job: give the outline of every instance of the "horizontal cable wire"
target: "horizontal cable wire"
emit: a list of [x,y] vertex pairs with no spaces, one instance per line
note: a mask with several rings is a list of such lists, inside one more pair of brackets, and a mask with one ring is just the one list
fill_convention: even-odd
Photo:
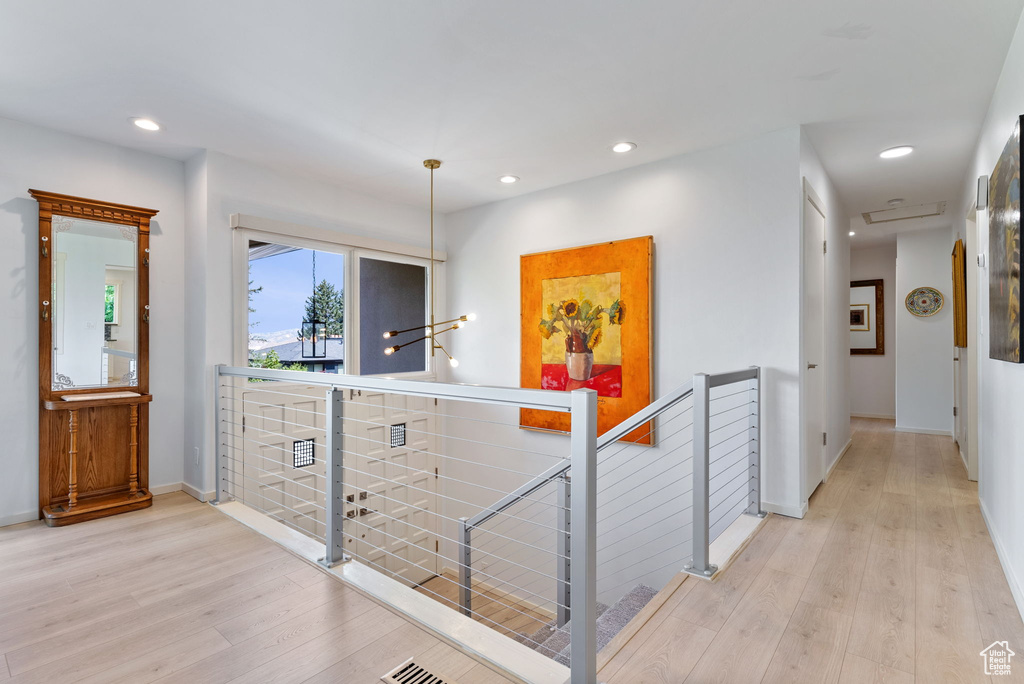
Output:
[[[493,620],[471,610],[479,619],[494,624],[502,631],[514,634],[531,643],[536,647],[534,650],[542,649],[546,650],[554,655],[558,655],[553,650],[539,643],[534,641],[528,637],[500,624]],[[387,569],[387,568],[356,553],[352,552],[352,556],[363,562],[377,567],[393,577],[396,573]],[[445,604],[452,604],[457,606],[458,602],[448,598],[421,585],[416,586],[418,589],[438,597]],[[442,575],[435,575],[434,579],[439,578],[454,584],[454,581]],[[527,615],[529,619],[540,622],[540,619]],[[383,551],[391,556],[390,552]],[[475,593],[480,593],[475,590],[471,590]]]
[[[748,408],[749,410],[750,404],[748,403],[742,403],[727,409],[714,413],[709,414],[709,418],[713,418],[730,412],[739,409]],[[752,415],[757,415],[755,414],[749,414]]]
[[[282,481],[302,487],[313,491],[313,492],[326,495],[324,491],[289,478],[285,475],[264,469],[249,463],[235,459],[230,459],[232,463],[236,462],[240,464],[243,468],[247,468],[278,477],[282,478]],[[312,501],[309,501],[310,504],[326,512],[326,508]],[[223,445],[236,450],[238,448],[227,445]],[[266,460],[266,457],[259,457]],[[270,487],[271,485],[263,485]],[[221,467],[226,469],[226,466]]]
[[728,437],[709,447],[709,450],[716,448],[737,437],[749,431],[746,428]]
[[[603,473],[598,474],[598,480],[609,475],[613,472],[637,459],[644,455],[648,455],[653,452],[642,450],[633,456]],[[692,443],[693,439],[691,439],[678,445],[663,453],[658,454],[656,460],[662,459],[670,455],[676,451]],[[679,429],[663,438],[662,443],[679,433],[693,426],[692,422]],[[619,451],[611,455],[603,460],[598,462],[598,468],[600,471],[600,466],[607,462],[613,457],[624,450],[620,449]],[[653,459],[651,463],[656,462]],[[637,446],[635,445],[627,445],[630,446]]]
[[[311,520],[316,524],[325,525],[323,522],[316,520],[316,518],[280,503],[274,502],[257,490],[248,488],[238,482],[233,480],[229,477],[229,481],[233,486],[263,499],[266,499],[276,507],[283,508]],[[291,523],[296,529],[317,539],[322,542],[326,541],[324,537],[299,527]],[[265,509],[260,508],[255,509],[268,515],[274,515]],[[251,508],[254,502],[247,502],[243,498],[243,503]],[[236,475],[241,474],[224,468],[229,472]],[[243,475],[241,476],[252,481],[259,482]]]
[[[393,498],[377,492],[373,492],[369,495],[394,502],[402,506],[415,510],[427,513],[427,514],[461,525],[461,520],[449,517],[437,512],[415,506],[415,505]],[[518,540],[512,540],[531,548],[535,548],[540,551],[561,557],[558,553],[539,548]],[[498,533],[477,528],[473,531],[479,531],[488,533],[500,537],[512,539]],[[458,544],[462,543],[445,537],[440,537]],[[414,526],[405,522],[415,529],[423,529]],[[539,523],[534,523],[538,526],[547,527]],[[367,506],[361,505],[362,508],[368,508]],[[400,483],[396,483],[402,486],[407,486]],[[348,466],[344,466],[345,469],[349,469]],[[553,530],[556,528],[547,528]],[[443,495],[437,495],[443,497]]]
[[[603,503],[599,503],[596,508],[600,511],[603,507],[613,503],[617,503],[616,499],[620,498],[647,484],[652,480],[660,477],[666,474],[675,468],[683,465],[688,461],[692,461],[692,457],[690,457],[679,462],[670,462],[667,467],[652,478],[647,478],[627,490],[612,495],[609,490],[615,485],[610,486],[602,493],[609,498]],[[689,473],[675,482],[691,475]]]
[[[437,411],[426,411],[411,409],[397,410],[399,414],[420,414],[424,415],[451,418],[491,425],[496,425],[513,429],[517,431],[521,429],[520,425],[503,421],[489,420],[454,414],[450,414]],[[281,395],[322,401],[326,402],[326,397],[311,397],[307,395],[288,393],[271,390],[264,390],[268,392]],[[230,397],[221,395],[221,399],[259,404],[258,400]],[[352,400],[344,400],[344,404],[367,407],[373,405]],[[567,457],[556,454],[550,454],[542,452],[527,451],[533,453],[563,460]],[[289,407],[287,409],[309,413],[320,413],[294,407]],[[265,391],[261,388],[244,388],[243,391]],[[398,396],[418,396],[391,392]],[[441,401],[457,401],[454,399],[441,399]],[[472,403],[469,399],[465,403]],[[228,410],[224,406],[221,410]]]
[[754,391],[758,388],[754,387],[749,387],[735,392],[709,397],[709,401],[714,401],[724,399],[729,397],[736,396],[745,392]]
[[[636,587],[636,582],[648,575],[656,573],[673,566],[677,564],[681,571],[682,567],[685,562],[685,555],[683,559],[674,560],[664,565],[654,569],[648,570],[637,576],[608,588],[599,590],[603,593],[612,593],[621,587],[632,584]],[[684,544],[693,540],[685,540],[683,543]]]
[[[353,457],[376,461],[383,461],[388,465],[412,470],[417,473],[424,474],[440,479],[448,480],[498,493],[504,495],[508,493],[504,490],[498,489],[428,471],[419,470],[408,466],[368,456],[354,452],[342,450],[343,453]],[[263,442],[250,437],[240,435],[222,430],[221,434],[229,435],[235,438],[253,442],[260,445],[280,450],[286,453],[293,453],[287,449],[276,445]],[[481,505],[457,499],[418,488],[411,485],[403,485],[419,491],[426,491],[459,503],[465,504],[471,507],[483,509]],[[521,500],[545,504],[551,507],[560,508],[557,504],[526,497]],[[324,459],[318,459],[314,457],[314,461],[327,464]],[[387,479],[368,474],[367,476],[378,479]],[[495,511],[496,514],[507,515],[501,511]]]
[[745,448],[749,446],[752,440],[748,440],[748,441],[721,455],[714,459],[709,461],[709,466],[714,464],[718,462],[739,450]]
[[[525,477],[532,478],[538,477],[536,473],[527,473],[509,468],[505,468],[475,461],[470,461],[428,451],[423,448],[415,448],[409,447],[411,451],[430,456],[435,456],[440,459],[446,459],[452,461],[458,461],[485,468],[490,468]],[[231,409],[225,409],[222,411],[227,411],[234,414],[273,421],[275,423],[281,423],[285,425],[290,425],[307,430],[323,430],[325,429],[293,422],[278,418],[268,418],[255,414],[248,414],[244,412]],[[374,439],[366,436],[352,434],[346,431],[345,436],[349,439],[357,439],[374,444],[390,447],[392,442]],[[245,428],[258,432],[262,432],[266,434],[275,434],[292,439],[296,438],[283,433],[252,426]],[[390,425],[385,423],[375,423],[346,418],[345,420],[355,423],[363,423],[377,427],[390,427]],[[406,432],[418,432],[440,438],[446,438],[445,436],[435,432],[425,432],[421,430],[411,430],[407,425]],[[488,444],[500,448],[504,448],[497,444]],[[239,423],[229,423],[232,425],[239,425]],[[535,454],[529,451],[528,454]],[[563,462],[567,459],[561,459]]]
[[[355,518],[345,519],[350,522],[355,522],[369,530],[408,544],[412,544],[406,539],[404,539],[383,531]],[[534,597],[545,603],[549,603],[555,606],[562,606],[558,602],[544,597],[531,591],[515,585],[508,585],[524,593]],[[490,579],[499,580],[500,578],[480,570],[476,570],[457,561],[445,557],[446,562],[455,563],[458,567],[469,567],[469,571],[473,573]],[[365,543],[383,552],[388,553],[406,562],[416,565],[416,563],[391,552],[381,546],[375,546],[366,541]],[[545,578],[557,581],[555,577],[543,573],[539,571],[533,571]],[[450,542],[451,541],[439,535],[435,535]],[[516,564],[506,559],[501,559],[512,564]],[[435,552],[435,554],[440,558],[444,558],[444,557]],[[421,530],[423,529],[410,525],[408,526]],[[379,513],[379,511],[374,511],[375,513]],[[389,517],[384,514],[380,514]],[[348,548],[346,544],[346,550]],[[397,519],[391,518],[393,520]],[[522,567],[526,566],[518,566]]]
[[[745,503],[745,499],[741,500],[737,500],[733,502],[733,506],[729,508],[722,514],[709,526],[709,530],[715,527],[727,516],[732,512],[734,512],[739,505]],[[731,496],[742,489],[742,488],[735,490]]]
[[[677,534],[682,529],[688,526],[692,526],[694,522],[690,521],[672,529],[656,538],[643,543],[631,550],[631,553],[635,553],[639,549],[647,545],[661,540],[669,536]],[[605,553],[609,553],[609,549],[620,543],[633,540],[634,536],[625,536],[613,542],[606,544],[598,549],[598,554]],[[684,509],[681,513],[689,509]],[[690,538],[692,540],[692,533]],[[681,544],[686,542],[679,542]]]
[[709,499],[714,496],[723,489],[730,484],[735,481],[742,476],[747,475],[749,480],[749,473],[744,469],[739,472],[738,474],[727,481],[722,485],[721,485],[709,494]]
[[[692,410],[692,404],[691,406],[683,408],[676,414],[668,418],[664,418],[664,415],[654,417],[650,420],[652,427],[644,434],[637,439],[642,439],[651,435],[657,427],[652,424],[656,417],[661,419],[662,429],[676,419],[680,417],[685,413]],[[616,451],[602,458],[598,462],[598,466],[630,448],[637,447],[636,443],[625,442],[610,443],[606,448],[610,448],[612,444],[621,444],[621,447]],[[601,456],[601,450],[599,450],[597,455]],[[692,422],[685,427],[692,426]],[[669,435],[666,439],[673,435]]]
[[[712,434],[735,424],[742,421],[745,421],[756,414],[751,413],[741,416],[741,417],[724,424],[716,428],[709,430],[709,434]],[[748,408],[745,406],[741,407],[736,408]]]

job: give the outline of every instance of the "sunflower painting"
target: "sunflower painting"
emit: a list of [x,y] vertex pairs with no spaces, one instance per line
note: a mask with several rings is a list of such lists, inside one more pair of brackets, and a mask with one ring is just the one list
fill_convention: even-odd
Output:
[[[598,393],[598,431],[603,433],[651,402],[650,314],[652,237],[643,237],[521,257],[521,386],[568,392],[586,387]],[[522,427],[561,431],[569,430],[569,415],[524,408],[521,413]],[[654,442],[646,426],[629,435],[626,440],[646,444]]]
[[990,358],[1017,363],[1021,362],[1021,345],[1022,323],[1020,307],[1021,262],[1020,167],[1021,160],[1020,117],[990,177],[989,184],[989,239],[990,261],[989,287],[990,329]]

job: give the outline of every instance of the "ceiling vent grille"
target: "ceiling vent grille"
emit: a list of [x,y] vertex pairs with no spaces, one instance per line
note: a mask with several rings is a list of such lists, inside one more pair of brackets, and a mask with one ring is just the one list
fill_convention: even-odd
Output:
[[946,209],[946,201],[918,205],[861,213],[866,224],[882,223],[943,215]]
[[443,678],[418,665],[411,659],[380,678],[388,684],[458,684],[452,680]]

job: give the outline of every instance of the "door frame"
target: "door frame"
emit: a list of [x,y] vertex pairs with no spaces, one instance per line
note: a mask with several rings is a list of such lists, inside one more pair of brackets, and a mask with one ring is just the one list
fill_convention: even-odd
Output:
[[821,315],[822,356],[818,370],[821,375],[823,407],[823,430],[827,435],[829,412],[829,392],[828,375],[829,363],[826,307],[828,275],[826,254],[827,234],[827,215],[824,204],[805,176],[802,180],[802,189],[800,209],[800,330],[799,353],[800,405],[800,468],[799,477],[800,505],[805,513],[812,491],[807,491],[807,472],[812,458],[819,458],[823,483],[828,473],[827,445],[808,444],[807,427],[809,405],[808,398],[808,361],[804,335],[809,317],[805,307],[805,294],[808,286],[806,268],[807,218],[805,210],[808,201],[816,208],[823,218],[824,227],[823,232],[822,269],[823,305]]
[[978,210],[976,200],[968,210],[965,219],[967,290],[967,335],[968,339],[967,356],[967,422],[966,426],[967,434],[966,445],[961,445],[962,454],[968,474],[968,480],[977,481],[979,476],[979,433],[978,429],[980,356],[979,352],[980,338],[978,334],[979,320],[978,300],[980,289],[981,276],[977,259],[979,252],[979,214],[988,214],[986,209]]

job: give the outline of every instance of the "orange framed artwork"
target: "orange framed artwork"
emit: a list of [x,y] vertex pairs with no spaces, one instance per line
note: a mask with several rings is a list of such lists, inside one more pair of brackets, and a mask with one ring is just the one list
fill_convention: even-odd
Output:
[[[605,432],[651,403],[651,299],[653,238],[649,236],[521,256],[521,387],[566,391],[588,387],[598,392],[598,435]],[[532,409],[520,409],[520,427],[563,432],[570,430],[569,414]],[[654,442],[650,423],[627,435],[623,440],[648,445]]]

